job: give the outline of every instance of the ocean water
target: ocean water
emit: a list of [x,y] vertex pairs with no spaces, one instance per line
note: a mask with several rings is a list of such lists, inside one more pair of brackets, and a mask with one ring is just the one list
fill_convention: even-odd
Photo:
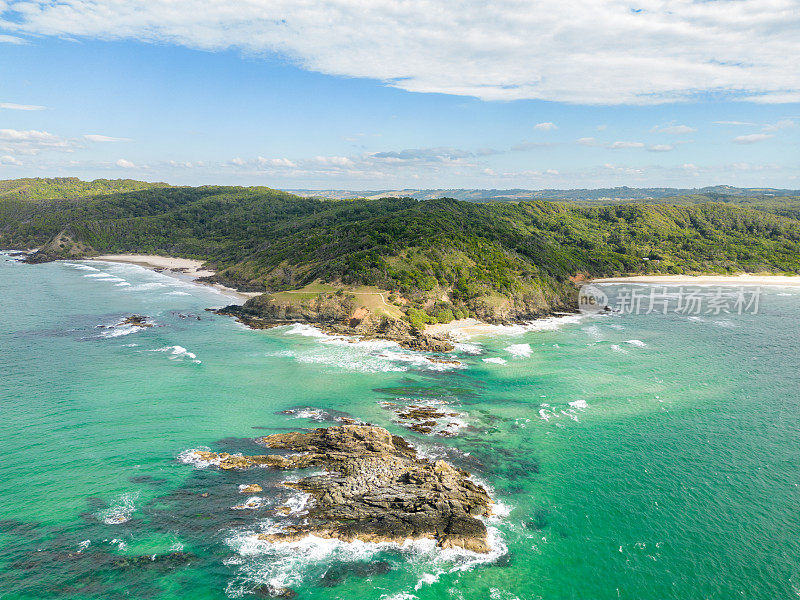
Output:
[[[462,366],[435,364],[383,342],[356,344],[323,336],[303,325],[256,332],[204,310],[231,302],[218,292],[133,266],[60,262],[31,267],[0,254],[0,441],[0,599],[218,599],[264,595],[268,584],[293,588],[298,598],[421,599],[774,599],[800,596],[800,393],[799,389],[800,289],[764,288],[758,315],[622,315],[565,319],[466,342],[457,349]],[[292,545],[254,544],[251,535],[271,528],[269,509],[288,501],[301,510],[303,500],[273,486],[289,474],[261,470],[225,474],[191,460],[191,448],[251,452],[253,436],[329,424],[342,414],[380,425],[411,440],[426,456],[444,457],[492,488],[500,513],[490,523],[494,551],[488,556],[438,550],[422,542],[400,547],[312,540]],[[387,402],[444,404],[459,414],[455,437],[419,436],[396,423]],[[262,483],[253,509],[232,509],[251,498],[238,492],[239,484]],[[133,313],[149,316],[154,328],[110,327]]]

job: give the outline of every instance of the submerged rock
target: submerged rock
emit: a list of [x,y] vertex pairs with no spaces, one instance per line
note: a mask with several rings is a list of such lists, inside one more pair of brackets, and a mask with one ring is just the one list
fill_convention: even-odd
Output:
[[246,494],[250,494],[255,493],[262,492],[262,486],[258,484],[244,484],[239,486],[239,493]]
[[123,326],[127,325],[139,327],[153,327],[153,324],[149,321],[147,317],[142,315],[134,314],[126,318],[115,326]]
[[326,474],[309,476],[283,485],[311,495],[301,519],[287,519],[287,524],[279,533],[261,534],[257,538],[270,542],[297,541],[309,535],[346,541],[389,542],[401,543],[409,539],[434,538],[441,548],[459,547],[479,553],[489,552],[486,527],[478,517],[490,515],[492,501],[486,489],[469,479],[469,474],[443,461],[430,462],[417,456],[415,449],[403,439],[375,426],[345,425],[311,430],[307,433],[274,434],[255,440],[266,447],[294,451],[287,456],[232,457],[218,454],[220,468],[247,468],[254,465],[266,465],[284,469],[317,466],[326,469]]

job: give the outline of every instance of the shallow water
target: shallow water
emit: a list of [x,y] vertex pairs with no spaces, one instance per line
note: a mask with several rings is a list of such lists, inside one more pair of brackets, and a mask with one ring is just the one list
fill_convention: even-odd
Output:
[[[0,466],[0,596],[4,599],[222,598],[244,596],[266,582],[292,587],[302,598],[673,599],[785,598],[800,595],[800,393],[797,386],[800,291],[766,287],[759,314],[688,317],[669,314],[570,319],[559,327],[470,340],[457,351],[464,367],[436,364],[383,342],[351,344],[300,326],[253,332],[203,309],[231,302],[218,292],[129,265],[67,263],[27,266],[0,255],[0,399],[0,432],[5,454]],[[303,500],[271,486],[287,475],[268,471],[225,473],[180,459],[191,448],[251,452],[253,436],[329,423],[342,414],[387,427],[415,443],[427,456],[446,457],[492,487],[505,515],[491,521],[495,551],[490,557],[438,552],[423,542],[399,547],[313,541],[280,547],[254,543],[248,534],[269,529],[268,509],[290,500],[300,509]],[[415,435],[397,424],[383,403],[445,403],[464,420],[456,438]],[[261,482],[260,508],[232,510],[252,496],[238,494],[239,484]],[[150,316],[156,327],[103,329],[134,313]]]

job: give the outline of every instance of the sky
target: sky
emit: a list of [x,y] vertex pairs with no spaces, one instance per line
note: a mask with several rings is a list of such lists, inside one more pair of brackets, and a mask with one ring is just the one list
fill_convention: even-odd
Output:
[[263,185],[281,189],[557,188],[734,186],[800,188],[800,0],[492,0],[59,0],[0,0],[0,179],[31,177],[129,178],[191,185],[210,184]]

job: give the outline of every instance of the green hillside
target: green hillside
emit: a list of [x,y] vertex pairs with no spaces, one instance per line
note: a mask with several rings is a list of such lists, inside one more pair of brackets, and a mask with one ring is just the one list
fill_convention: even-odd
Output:
[[401,307],[448,315],[447,311],[497,320],[521,318],[570,307],[575,301],[572,279],[625,273],[766,272],[800,272],[800,221],[726,203],[638,204],[592,207],[553,202],[476,203],[447,199],[320,200],[300,197],[267,188],[153,186],[95,195],[95,181],[78,196],[79,185],[70,180],[60,199],[56,183],[48,183],[48,199],[0,197],[0,247],[41,247],[40,260],[124,252],[169,254],[206,260],[218,270],[218,280],[248,289],[275,292],[298,289],[318,281],[343,287],[372,286],[408,300]]

